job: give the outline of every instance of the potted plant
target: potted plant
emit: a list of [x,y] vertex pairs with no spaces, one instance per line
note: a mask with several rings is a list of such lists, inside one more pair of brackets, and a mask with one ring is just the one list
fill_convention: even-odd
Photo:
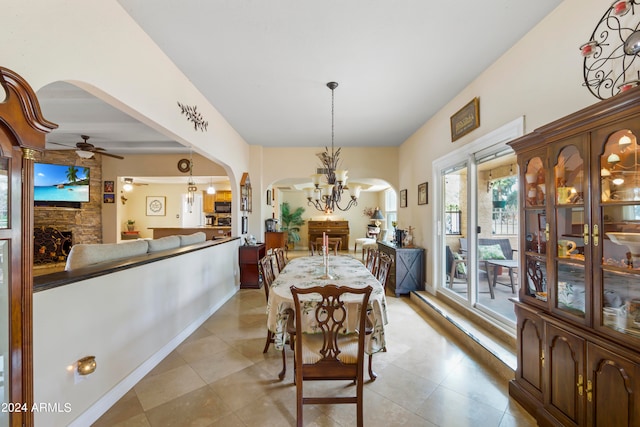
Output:
[[304,225],[305,221],[301,218],[305,210],[303,207],[299,207],[292,212],[288,202],[283,202],[280,207],[281,215],[282,231],[286,231],[288,235],[288,248],[292,250],[296,242],[300,241],[300,226]]
[[134,231],[135,221],[135,220],[130,219],[128,220],[127,221],[127,230],[130,231]]

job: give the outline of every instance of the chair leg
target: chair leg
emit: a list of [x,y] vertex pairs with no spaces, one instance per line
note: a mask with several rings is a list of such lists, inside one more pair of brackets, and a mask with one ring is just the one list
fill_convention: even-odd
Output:
[[268,332],[268,333],[264,349],[263,348],[263,353],[266,353],[268,350],[271,343],[273,343],[274,339],[274,337],[273,332],[269,331]]
[[280,380],[283,380],[286,374],[286,358],[285,349],[283,346],[282,353],[282,369],[278,376]]
[[[371,381],[375,381],[377,377],[377,374],[373,371],[372,366],[372,359],[373,355],[371,354],[369,354],[369,376]],[[385,350],[386,352],[386,349]]]

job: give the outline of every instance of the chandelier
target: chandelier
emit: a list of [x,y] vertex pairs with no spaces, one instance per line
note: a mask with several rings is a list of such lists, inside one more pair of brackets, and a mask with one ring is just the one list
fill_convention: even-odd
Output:
[[[339,84],[335,82],[330,82],[326,85],[331,91],[331,152],[326,146],[324,152],[315,154],[320,160],[323,167],[311,176],[314,187],[305,189],[308,205],[313,206],[318,210],[329,214],[334,212],[338,209],[345,212],[353,206],[357,206],[357,200],[361,190],[361,186],[355,186],[351,190],[347,185],[347,175],[348,171],[343,169],[338,169],[339,163],[340,148],[334,151],[334,90]],[[348,191],[349,199],[346,205],[342,204],[342,197],[345,190]],[[324,179],[324,183],[320,183]]]

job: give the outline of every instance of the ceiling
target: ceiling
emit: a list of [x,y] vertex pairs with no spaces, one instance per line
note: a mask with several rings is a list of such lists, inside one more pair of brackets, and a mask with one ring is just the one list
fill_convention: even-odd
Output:
[[[510,0],[460,0],[456,1],[392,0],[282,0],[271,2],[244,0],[173,1],[118,0],[120,4],[249,144],[268,146],[325,146],[331,144],[331,91],[325,86],[330,80],[340,83],[335,92],[335,146],[398,146],[559,4],[562,0],[541,0],[521,2]],[[83,133],[90,136],[90,142],[115,154],[146,153],[185,153],[187,149],[75,86],[59,82],[40,89],[38,94],[45,117],[61,126],[47,137],[47,149],[60,149],[62,144],[73,147]]]

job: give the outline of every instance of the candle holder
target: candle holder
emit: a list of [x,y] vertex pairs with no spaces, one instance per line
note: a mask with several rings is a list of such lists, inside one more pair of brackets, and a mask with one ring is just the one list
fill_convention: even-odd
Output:
[[329,273],[329,261],[328,246],[323,246],[322,249],[323,259],[324,273],[322,277],[321,275],[321,279],[332,280],[335,278]]

